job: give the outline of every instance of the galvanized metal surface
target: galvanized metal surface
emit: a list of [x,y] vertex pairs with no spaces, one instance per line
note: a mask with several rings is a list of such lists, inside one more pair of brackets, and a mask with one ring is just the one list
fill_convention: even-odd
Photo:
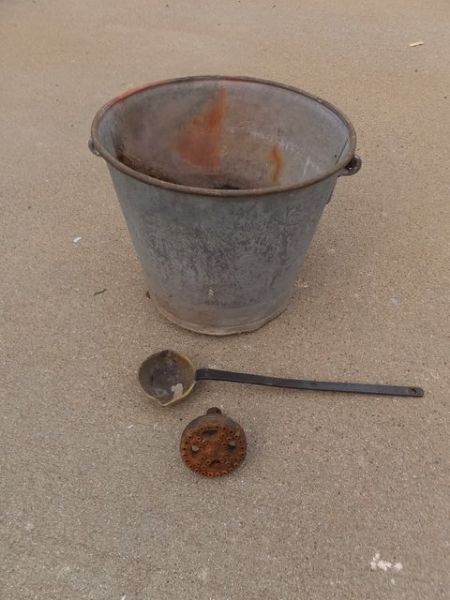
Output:
[[222,414],[219,408],[210,408],[205,415],[199,417],[188,424],[181,436],[180,453],[183,461],[192,471],[207,477],[216,477],[225,475],[237,469],[245,459],[247,446],[245,433],[239,424]]
[[354,154],[356,140],[353,128],[345,117],[330,104],[294,88],[256,79],[211,76],[186,78],[153,84],[124,94],[104,106],[94,118],[90,148],[107,160],[116,192],[136,250],[145,273],[151,297],[162,314],[179,325],[198,332],[221,335],[256,329],[279,314],[288,304],[293,286],[325,205],[329,201],[338,176],[358,172],[361,162]]

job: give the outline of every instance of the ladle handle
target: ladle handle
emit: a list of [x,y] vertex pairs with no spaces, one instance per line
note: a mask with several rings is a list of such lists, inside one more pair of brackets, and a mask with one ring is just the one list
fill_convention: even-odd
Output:
[[251,384],[294,389],[368,394],[396,396],[421,397],[425,394],[421,387],[407,387],[401,386],[353,383],[326,382],[318,381],[290,379],[227,371],[205,368],[196,370],[196,380],[208,380],[225,381],[246,384]]

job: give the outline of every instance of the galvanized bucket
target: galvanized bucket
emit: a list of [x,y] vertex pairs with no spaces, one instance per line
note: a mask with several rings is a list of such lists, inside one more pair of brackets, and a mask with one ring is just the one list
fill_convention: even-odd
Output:
[[100,109],[93,122],[90,143],[91,150],[106,160],[131,237],[146,276],[150,296],[163,315],[180,326],[201,333],[221,335],[254,330],[280,314],[288,304],[298,273],[323,210],[329,200],[338,176],[356,174],[362,162],[354,153],[356,140],[351,123],[332,105],[297,89],[269,81],[237,77],[203,76],[159,82],[136,89],[117,97]]

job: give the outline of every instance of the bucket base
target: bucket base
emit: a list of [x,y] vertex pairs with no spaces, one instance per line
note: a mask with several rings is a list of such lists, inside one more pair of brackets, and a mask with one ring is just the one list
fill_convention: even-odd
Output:
[[[286,309],[289,303],[290,299],[289,299],[276,311],[268,316],[248,323],[244,325],[221,327],[214,327],[202,326],[197,323],[193,323],[188,321],[182,320],[170,313],[162,307],[154,297],[151,298],[159,313],[170,322],[184,329],[197,333],[214,336],[224,336],[255,331],[276,318]],[[151,293],[147,292],[149,298]]]

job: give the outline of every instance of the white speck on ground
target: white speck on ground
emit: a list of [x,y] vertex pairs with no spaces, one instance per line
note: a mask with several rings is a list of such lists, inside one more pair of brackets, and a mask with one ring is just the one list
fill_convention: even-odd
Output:
[[370,562],[370,566],[371,570],[375,571],[379,569],[385,572],[391,569],[393,569],[398,572],[402,570],[403,566],[401,562],[397,562],[394,564],[390,561],[382,560],[379,552],[375,553],[375,554]]
[[75,244],[79,242],[82,238],[81,236],[78,236],[73,239],[73,243],[75,243]]
[[71,571],[71,567],[67,565],[63,567],[62,567],[57,575],[57,579],[58,578],[62,576],[65,575]]

